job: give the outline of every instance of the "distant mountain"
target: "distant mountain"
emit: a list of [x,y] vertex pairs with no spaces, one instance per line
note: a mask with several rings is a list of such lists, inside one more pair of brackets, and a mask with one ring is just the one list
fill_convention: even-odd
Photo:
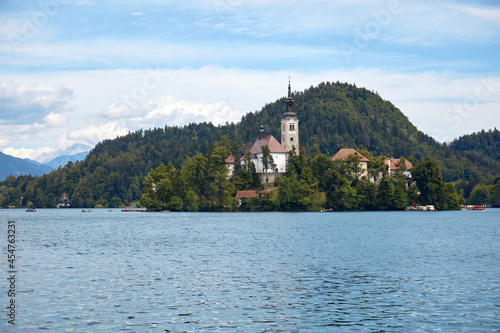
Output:
[[23,159],[4,154],[0,152],[0,181],[5,180],[10,175],[18,176],[31,174],[32,176],[39,175],[44,175],[61,166],[65,166],[69,161],[74,162],[79,161],[84,159],[92,148],[90,145],[84,144],[74,144],[72,146],[49,153],[42,154],[34,160],[27,158]]
[[24,158],[24,160],[34,164],[37,165],[41,165],[43,164],[39,162],[28,158]]
[[56,169],[62,166],[65,166],[69,161],[74,162],[82,160],[84,160],[87,155],[88,155],[89,151],[86,151],[72,155],[67,155],[59,156],[49,162],[44,163],[42,164],[50,167],[54,169]]
[[62,156],[69,156],[79,154],[83,152],[89,152],[93,147],[86,144],[76,143],[71,146],[64,149],[59,149],[55,151],[41,154],[34,159],[43,164],[51,163],[55,158]]
[[33,163],[28,160],[23,159],[14,157],[0,152],[0,181],[4,180],[10,175],[16,176],[32,174],[33,176],[38,175],[42,175],[48,173],[54,169],[49,166],[43,165]]

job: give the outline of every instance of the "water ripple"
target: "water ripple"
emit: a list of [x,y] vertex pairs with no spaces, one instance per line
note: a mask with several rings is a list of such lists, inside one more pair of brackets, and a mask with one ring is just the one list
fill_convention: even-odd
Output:
[[20,308],[18,332],[50,331],[57,332],[371,332],[433,331],[450,332],[496,332],[500,326],[500,243],[498,239],[500,210],[488,210],[479,215],[450,212],[431,214],[404,212],[391,213],[217,214],[213,213],[129,214],[96,210],[84,216],[76,210],[42,210],[30,215],[9,211],[0,213],[6,219],[26,220],[18,223],[20,282],[16,301]]

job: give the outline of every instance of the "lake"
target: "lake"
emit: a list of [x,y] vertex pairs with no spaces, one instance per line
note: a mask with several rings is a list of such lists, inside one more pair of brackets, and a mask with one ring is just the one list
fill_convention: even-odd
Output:
[[[1,232],[0,332],[342,332],[500,332],[500,208],[483,211],[422,212],[286,213],[126,213],[119,210],[94,209],[88,214],[76,209],[39,209],[35,214],[19,210],[0,210]],[[15,221],[15,297],[8,296],[10,274],[7,257],[8,221]],[[15,327],[8,323],[8,307],[12,298],[15,302]]]

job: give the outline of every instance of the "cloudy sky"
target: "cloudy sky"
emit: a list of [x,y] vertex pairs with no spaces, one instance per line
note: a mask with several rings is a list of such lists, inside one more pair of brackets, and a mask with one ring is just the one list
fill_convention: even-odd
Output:
[[461,1],[356,0],[351,1],[329,0],[185,0],[181,1],[153,0],[41,0],[35,1],[1,0],[0,5],[0,150],[13,156],[34,158],[41,153],[76,143],[92,144],[140,129],[205,121],[220,124],[239,121],[243,114],[257,110],[285,95],[290,75],[294,90],[300,91],[324,81],[348,82],[378,92],[381,97],[394,103],[419,129],[441,141],[450,141],[461,135],[500,126],[500,2],[496,0]]

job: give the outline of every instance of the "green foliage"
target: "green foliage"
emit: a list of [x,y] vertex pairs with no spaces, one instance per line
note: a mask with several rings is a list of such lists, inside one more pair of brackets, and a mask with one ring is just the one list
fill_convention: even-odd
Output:
[[[265,106],[258,112],[250,112],[243,116],[240,123],[215,126],[210,123],[191,124],[181,127],[171,126],[135,131],[115,139],[100,142],[83,161],[72,163],[39,177],[26,176],[10,177],[0,183],[0,207],[25,205],[29,200],[37,207],[56,207],[63,192],[67,194],[73,207],[93,207],[98,204],[105,206],[129,205],[145,196],[160,202],[158,209],[163,209],[175,196],[173,209],[191,210],[220,209],[220,205],[231,206],[230,193],[236,189],[258,188],[260,184],[252,163],[241,164],[237,157],[241,156],[255,139],[260,124],[265,124],[265,131],[278,137],[285,99],[282,98]],[[407,156],[413,162],[429,156],[441,166],[442,180],[447,182],[465,180],[466,185],[457,189],[467,199],[476,184],[487,184],[490,202],[493,194],[491,179],[499,176],[500,164],[499,152],[500,134],[497,129],[464,136],[447,145],[441,144],[418,130],[395,106],[369,90],[345,83],[326,82],[293,95],[301,128],[300,145],[305,151],[292,159],[287,176],[297,182],[303,181],[315,191],[324,191],[330,199],[340,187],[329,188],[330,169],[341,172],[355,192],[344,185],[339,206],[344,207],[373,207],[373,203],[364,204],[363,193],[369,189],[359,187],[353,174],[343,174],[344,165],[335,166],[327,158],[341,148],[357,148],[363,155]],[[143,182],[150,172],[161,165],[168,166],[170,162],[174,169],[169,169],[165,180],[157,184],[161,193],[152,193],[152,180]],[[384,156],[370,160],[368,167],[369,176],[379,182],[388,172],[383,164]],[[230,153],[235,157],[235,172],[229,184],[222,181],[224,160]],[[313,152],[312,161],[308,159],[306,152]],[[214,190],[221,185],[225,190]],[[435,191],[445,187],[439,184]]]
[[260,198],[254,197],[256,198],[243,198],[242,201],[241,205],[238,210],[245,212],[266,211],[274,211],[279,210],[274,201],[267,197]]
[[377,202],[379,188],[378,184],[366,179],[364,179],[359,181],[356,185],[356,191],[360,198],[359,205],[359,210],[365,210],[370,211],[379,210],[378,201]]
[[279,210],[286,211],[299,211],[310,210],[312,204],[308,197],[313,194],[310,185],[303,180],[299,180],[296,178],[290,178],[285,176],[278,181],[279,186],[278,193],[277,202],[277,206]]
[[455,140],[450,144],[451,148],[457,151],[465,152],[470,151],[481,152],[485,155],[490,157],[497,161],[500,161],[500,131],[495,128],[492,130],[487,131],[483,130],[481,132],[475,133],[469,135],[465,135]]
[[[491,192],[490,199],[490,203],[495,204],[500,204],[500,182],[498,182],[491,185]],[[498,180],[500,180],[499,178]]]
[[415,180],[421,193],[420,198],[421,203],[425,205],[428,204],[433,204],[438,209],[459,209],[460,207],[459,202],[460,200],[454,187],[446,185],[442,179],[442,175],[440,166],[435,161],[428,157],[419,162],[412,170],[413,179]]
[[479,186],[475,186],[467,202],[469,204],[477,205],[481,205],[490,203],[488,189],[489,188],[485,185],[477,185]]
[[274,171],[277,167],[276,163],[275,163],[270,151],[269,146],[265,145],[261,147],[263,154],[262,159],[263,169],[265,173],[269,170]]

